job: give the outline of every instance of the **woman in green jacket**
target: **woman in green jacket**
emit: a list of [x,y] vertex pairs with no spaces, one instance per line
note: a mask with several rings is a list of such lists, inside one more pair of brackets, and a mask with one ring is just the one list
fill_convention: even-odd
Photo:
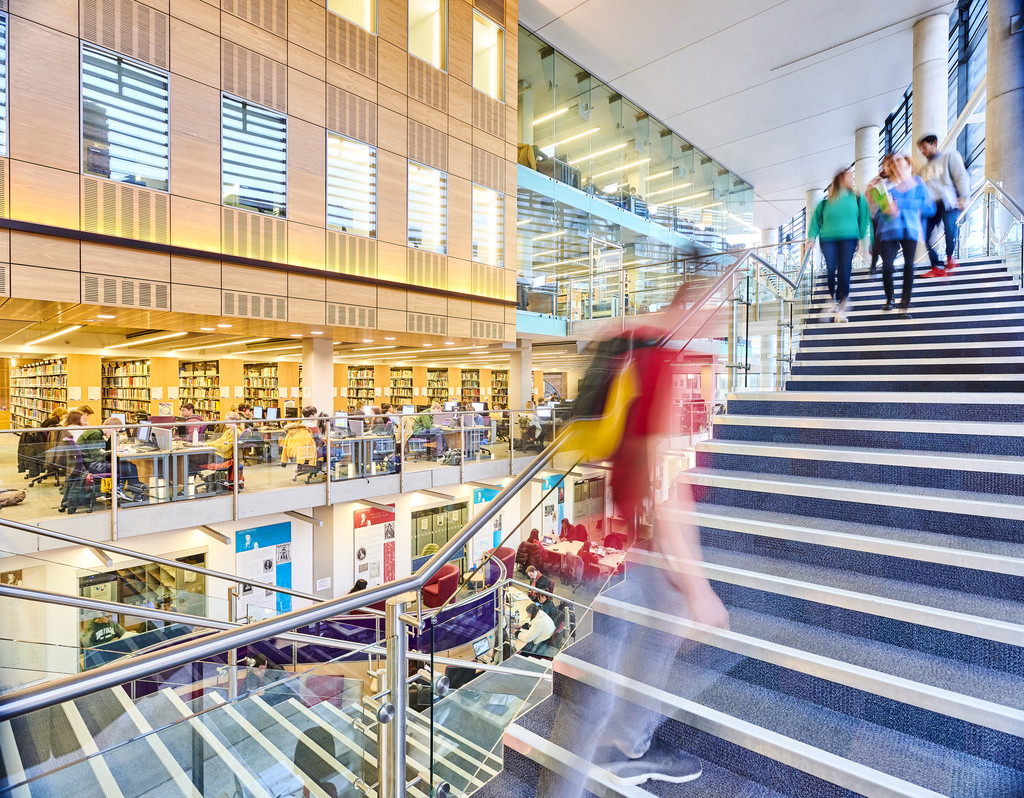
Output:
[[847,322],[846,311],[849,306],[849,292],[853,258],[859,241],[868,239],[870,232],[870,217],[866,199],[854,191],[853,174],[850,169],[843,169],[833,179],[827,197],[818,204],[812,215],[808,235],[812,245],[815,238],[820,238],[820,247],[826,263],[829,293],[833,300],[832,312],[836,322]]

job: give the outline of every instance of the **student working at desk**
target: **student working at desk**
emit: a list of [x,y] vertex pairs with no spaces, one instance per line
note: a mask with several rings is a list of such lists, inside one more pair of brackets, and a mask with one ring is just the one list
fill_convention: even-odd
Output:
[[433,401],[429,412],[423,412],[414,417],[412,437],[428,439],[432,439],[435,444],[435,456],[441,459],[446,449],[446,443],[444,431],[441,427],[435,424],[435,414],[442,413],[442,407],[439,402]]

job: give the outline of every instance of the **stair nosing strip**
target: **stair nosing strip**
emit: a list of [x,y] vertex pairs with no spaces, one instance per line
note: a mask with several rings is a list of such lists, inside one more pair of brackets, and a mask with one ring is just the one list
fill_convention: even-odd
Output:
[[913,680],[743,634],[696,623],[687,619],[600,595],[594,602],[594,609],[615,618],[750,658],[874,695],[1018,737],[1024,737],[1024,711]]
[[[991,422],[935,420],[829,417],[734,414],[725,414],[714,417],[713,423],[726,425],[801,428],[828,430],[832,429],[883,432],[900,432],[924,434],[954,434],[980,436],[1019,437],[1024,434],[1024,422]],[[843,401],[842,396],[837,396],[836,401]]]
[[1024,373],[968,373],[944,372],[937,374],[839,374],[817,375],[791,374],[787,377],[787,384],[819,381],[834,382],[890,382],[894,381],[905,382],[998,382],[1002,381],[1011,382],[1024,382]]
[[66,719],[71,727],[82,751],[86,756],[85,762],[104,791],[104,796],[123,797],[123,793],[90,732],[78,708],[73,701],[65,701],[62,705]]
[[[3,752],[5,775],[3,789],[10,790],[12,798],[31,798],[30,790],[25,782],[26,776],[15,736],[9,721],[3,721],[0,725],[0,748]],[[19,785],[11,788],[12,784]]]
[[[741,569],[704,561],[700,565],[707,579],[821,604],[949,632],[1019,647],[1024,646],[1024,626],[1000,620],[982,617],[870,594]],[[633,549],[627,556],[628,561],[649,567],[665,567],[666,561],[662,556]]]
[[[967,357],[933,357],[931,358],[891,358],[875,359],[857,358],[832,360],[821,358],[802,360],[798,359],[793,362],[793,367],[826,367],[831,368],[877,366],[936,365],[960,365],[967,361]],[[1005,363],[1024,364],[1024,356],[1014,355],[1012,356],[991,356],[973,357],[968,361],[973,364],[996,364]],[[929,374],[922,374],[917,376],[925,377],[936,376]],[[1000,376],[1012,376],[1007,373]]]
[[1008,392],[970,393],[960,392],[944,395],[933,392],[898,392],[862,391],[844,392],[838,399],[835,392],[825,391],[750,390],[727,393],[727,400],[750,401],[815,402],[820,401],[832,403],[887,403],[910,404],[974,404],[985,405],[1002,404],[1013,405],[1024,404],[1024,392]]
[[[865,535],[830,531],[743,517],[727,516],[697,510],[684,514],[698,526],[751,535],[819,545],[878,555],[914,559],[935,564],[1024,577],[1024,558],[1000,555]],[[747,525],[760,528],[744,529]]]
[[601,690],[613,689],[616,694],[632,702],[708,734],[858,794],[881,798],[942,798],[939,793],[784,735],[648,685],[644,685],[610,671],[563,653],[554,660],[554,669],[561,675]]

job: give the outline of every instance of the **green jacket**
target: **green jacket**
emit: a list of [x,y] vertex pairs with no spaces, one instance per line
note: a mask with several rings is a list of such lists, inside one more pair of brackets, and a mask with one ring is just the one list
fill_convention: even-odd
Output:
[[83,431],[78,440],[78,446],[82,456],[84,466],[89,469],[91,464],[100,462],[109,463],[109,453],[107,439],[99,428],[91,428]]
[[826,199],[820,202],[813,212],[808,230],[808,238],[812,240],[819,237],[824,240],[856,239],[860,240],[870,237],[871,228],[868,204],[865,198],[854,192],[844,190],[834,199]]
[[433,415],[430,413],[421,413],[414,417],[413,429],[413,433],[428,431],[433,427]]

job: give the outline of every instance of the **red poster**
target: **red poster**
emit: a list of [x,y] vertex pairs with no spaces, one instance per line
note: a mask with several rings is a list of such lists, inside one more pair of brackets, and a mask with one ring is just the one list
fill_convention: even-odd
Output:
[[367,508],[354,511],[355,579],[366,579],[368,586],[373,586],[396,579],[395,555],[396,515],[392,504],[391,509]]

